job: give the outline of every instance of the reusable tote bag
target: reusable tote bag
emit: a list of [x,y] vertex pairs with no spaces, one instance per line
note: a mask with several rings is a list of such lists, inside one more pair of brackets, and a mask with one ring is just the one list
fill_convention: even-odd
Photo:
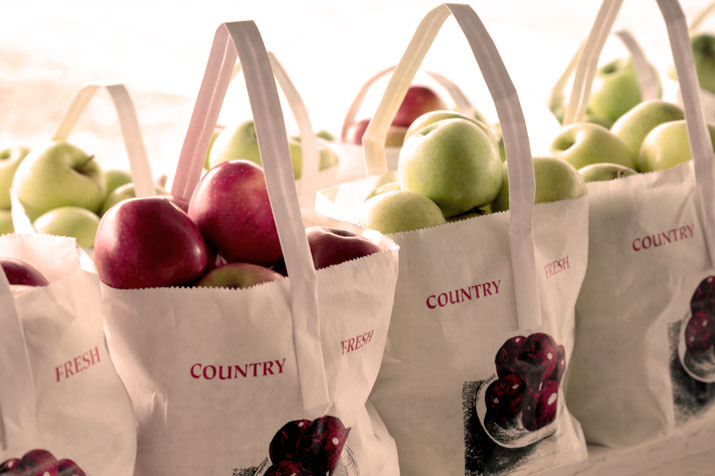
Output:
[[[136,196],[147,196],[156,194],[152,179],[152,174],[142,136],[134,105],[126,86],[120,83],[112,83],[95,82],[87,84],[78,90],[61,119],[56,131],[52,137],[50,143],[59,143],[66,142],[75,126],[91,100],[100,89],[105,89],[110,96],[116,111],[122,136],[127,153],[130,173],[134,187]],[[15,185],[11,191],[12,215],[14,227],[16,232],[31,233],[35,231],[31,221],[26,212],[25,208],[18,198]],[[57,207],[69,204],[62,203]],[[40,147],[48,147],[47,143]],[[101,208],[94,211],[99,213]]]
[[97,275],[86,268],[84,258],[74,239],[40,234],[7,234],[0,237],[0,258],[12,258],[22,260],[37,269],[49,282],[48,286],[34,287],[9,284],[4,273],[0,272],[0,417],[0,474],[14,475],[97,476],[133,476],[136,451],[136,427],[130,401],[110,359],[105,343]]
[[586,269],[587,239],[587,203],[586,198],[534,205],[534,175],[525,123],[515,91],[496,48],[474,11],[467,5],[445,4],[431,11],[422,21],[389,83],[364,140],[367,169],[374,174],[358,182],[347,183],[320,193],[315,207],[338,216],[350,217],[387,168],[383,146],[385,133],[415,73],[443,22],[452,14],[466,36],[495,103],[504,136],[509,176],[511,210],[448,223],[440,226],[390,235],[400,247],[400,268],[389,335],[381,370],[370,398],[397,444],[401,473],[408,475],[465,475],[530,474],[586,458],[586,447],[578,424],[568,413],[560,384],[569,362],[573,343],[575,301]]
[[179,161],[171,192],[179,198],[188,199],[196,185],[237,55],[242,63],[271,202],[289,277],[245,289],[207,288],[159,288],[123,290],[102,286],[110,352],[131,397],[138,422],[137,476],[168,474],[179,476],[201,474],[243,476],[291,474],[398,475],[396,447],[378,417],[366,403],[378,371],[384,349],[397,274],[397,249],[393,242],[378,234],[370,235],[383,251],[315,271],[304,231],[305,224],[339,226],[359,233],[363,230],[306,211],[305,222],[301,219],[281,110],[270,62],[254,22],[238,22],[219,25]]
[[[684,15],[677,1],[658,0],[665,21],[683,95],[689,142],[694,159],[663,171],[639,174],[613,181],[589,183],[589,253],[587,273],[576,306],[576,340],[567,394],[567,403],[582,425],[588,442],[614,447],[630,445],[666,435],[677,425],[712,411],[715,388],[711,383],[713,343],[708,334],[711,311],[709,300],[715,243],[712,160],[713,152],[702,110]],[[578,66],[569,108],[574,118],[582,117],[600,50],[620,8],[622,1],[605,1],[584,47],[583,60]]]
[[[299,147],[291,147],[291,156],[295,153],[298,157],[294,164],[294,175],[297,170],[296,186],[302,208],[312,208],[317,190],[336,184],[340,165],[336,153],[329,142],[322,140],[314,135],[307,109],[297,89],[290,79],[286,71],[276,58],[275,54],[269,51],[268,55],[277,81],[288,103],[295,112],[297,125],[299,130],[301,139]],[[222,129],[211,147],[219,147],[223,150],[230,150],[237,140],[234,136],[245,123],[229,126]],[[244,133],[240,135],[239,141],[255,140],[255,132],[251,133],[250,140],[245,135],[251,129],[246,129]],[[236,77],[241,70],[240,62],[233,68],[232,79]],[[246,142],[241,142],[243,148],[247,148]],[[230,158],[248,158],[236,156]]]
[[[340,155],[339,173],[336,183],[342,183],[362,178],[365,174],[365,161],[361,145],[344,142],[350,126],[353,124],[366,96],[375,83],[394,70],[396,66],[391,66],[379,72],[366,81],[354,99],[345,116],[338,141],[335,147]],[[453,82],[443,75],[430,71],[424,71],[425,75],[447,92],[453,103],[455,109],[463,114],[473,117],[477,110],[457,84]],[[389,170],[396,170],[400,147],[386,147],[386,154]]]

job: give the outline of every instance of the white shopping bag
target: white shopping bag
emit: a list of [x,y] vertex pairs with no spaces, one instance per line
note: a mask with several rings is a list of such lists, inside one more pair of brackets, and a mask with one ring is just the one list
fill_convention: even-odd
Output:
[[[461,475],[528,474],[586,459],[586,447],[579,425],[566,408],[560,384],[574,345],[574,304],[587,266],[587,198],[534,205],[534,175],[526,128],[517,94],[490,36],[471,7],[447,3],[431,11],[420,24],[390,82],[363,141],[369,177],[319,192],[315,208],[338,217],[349,218],[388,168],[383,147],[385,133],[413,77],[444,21],[452,14],[466,36],[495,103],[503,133],[508,165],[511,210],[448,223],[440,226],[389,235],[400,245],[400,269],[385,357],[371,399],[397,444],[402,475]],[[544,412],[517,403],[528,394],[514,367],[515,356],[532,348],[542,374],[530,382],[529,396],[540,401]],[[486,409],[492,405],[485,396],[499,387],[510,389],[514,404],[511,415]]]
[[[366,96],[370,90],[378,81],[388,74],[394,71],[395,66],[391,66],[380,71],[365,82],[351,104],[345,116],[338,141],[334,146],[340,156],[339,173],[335,184],[342,183],[362,178],[365,174],[365,162],[362,145],[343,142],[349,128],[354,122]],[[473,118],[477,110],[457,84],[453,82],[443,75],[432,71],[424,71],[425,75],[447,92],[454,104],[454,108],[459,112]],[[385,151],[389,170],[396,170],[400,147],[387,147]]]
[[[151,171],[141,131],[133,102],[125,85],[121,83],[92,82],[85,85],[76,93],[70,105],[63,115],[55,132],[51,138],[50,143],[66,142],[81,116],[98,90],[105,89],[110,96],[117,113],[118,120],[129,162],[129,170],[134,186],[136,196],[148,196],[156,194]],[[31,219],[27,214],[24,206],[18,198],[16,190],[12,188],[11,193],[13,226],[16,232],[23,233],[31,233],[35,231]]]
[[391,240],[377,234],[371,235],[383,251],[315,271],[304,230],[305,224],[331,225],[366,233],[358,227],[336,222],[307,209],[302,218],[293,177],[284,122],[270,61],[255,23],[238,22],[219,25],[176,171],[172,194],[186,200],[195,188],[236,59],[240,59],[253,114],[269,194],[289,277],[246,289],[198,288],[161,288],[122,290],[102,285],[109,349],[130,394],[138,422],[137,475],[226,475],[303,474],[307,465],[314,465],[314,474],[359,475],[398,475],[396,448],[374,410],[366,403],[382,360],[397,274],[397,248]]
[[0,430],[0,473],[19,466],[26,472],[11,472],[6,474],[58,474],[57,464],[62,460],[72,460],[84,473],[64,463],[58,475],[133,476],[136,451],[136,426],[129,397],[118,376],[108,354],[104,338],[98,277],[86,264],[91,265],[73,239],[40,234],[7,234],[0,237],[0,257],[19,259],[32,265],[46,277],[50,284],[44,287],[10,286],[4,274],[0,272]]
[[[694,355],[686,338],[696,338],[687,329],[707,321],[692,321],[697,305],[708,292],[715,248],[713,185],[713,151],[703,114],[684,16],[679,4],[672,0],[657,0],[665,20],[684,99],[684,108],[693,160],[667,170],[635,175],[614,181],[589,183],[589,250],[588,269],[576,306],[576,341],[567,393],[567,404],[582,424],[587,441],[608,446],[627,446],[668,434],[674,427],[713,409],[715,391],[709,376],[713,371],[712,356]],[[622,2],[606,0],[603,5],[584,47],[583,57],[587,59],[576,68],[575,92],[569,105],[575,111],[583,111],[604,37],[608,34]]]

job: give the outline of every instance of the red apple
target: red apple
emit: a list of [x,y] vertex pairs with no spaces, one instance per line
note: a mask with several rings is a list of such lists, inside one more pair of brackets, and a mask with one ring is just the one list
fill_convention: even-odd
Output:
[[202,287],[225,287],[234,289],[250,287],[254,285],[275,280],[284,276],[271,269],[262,266],[249,263],[229,263],[209,270],[195,285]]
[[8,474],[8,476],[12,475],[17,474],[14,470],[19,466],[21,460],[18,458],[13,458],[6,460],[0,464],[0,475]]
[[0,264],[8,280],[9,284],[32,286],[47,286],[49,283],[43,274],[33,266],[28,263],[18,259],[10,258],[0,258]]
[[26,476],[58,476],[58,461],[52,453],[46,450],[40,449],[34,449],[24,454],[18,466],[14,471],[19,475]]
[[189,202],[188,214],[198,226],[205,238],[207,243],[229,262],[243,262],[269,266],[277,262],[283,256],[268,196],[263,169],[252,161],[240,159],[220,163],[207,172],[200,180]]
[[61,459],[58,464],[58,476],[86,476],[86,473],[73,461],[69,459]]
[[207,265],[207,246],[198,228],[185,212],[170,200],[160,197],[143,197],[125,200],[110,209],[102,218],[98,227],[94,244],[94,258],[100,280],[111,287],[123,289],[174,286],[182,286],[193,282],[201,276]]
[[392,122],[392,125],[406,127],[408,127],[415,119],[423,114],[436,110],[446,110],[447,106],[438,94],[428,87],[422,86],[410,86]]

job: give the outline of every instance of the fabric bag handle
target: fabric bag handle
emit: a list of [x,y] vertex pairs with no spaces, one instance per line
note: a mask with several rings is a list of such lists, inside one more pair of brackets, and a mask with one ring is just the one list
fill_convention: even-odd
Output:
[[[316,182],[319,169],[319,160],[318,141],[314,134],[306,106],[296,87],[285,70],[272,51],[268,51],[270,62],[277,82],[284,95],[295,118],[301,139],[302,157],[303,161],[301,177],[297,184],[301,202],[305,206],[312,205],[315,197],[310,185]],[[242,68],[240,63],[237,63],[232,72],[231,81],[239,74]]]
[[237,59],[241,62],[257,135],[271,205],[289,276],[295,348],[303,405],[306,410],[326,406],[329,402],[327,379],[320,338],[320,319],[318,306],[316,275],[302,220],[289,152],[286,130],[271,63],[258,29],[253,21],[222,23],[216,31],[208,62],[180,155],[171,194],[188,201],[199,180],[205,156]]
[[[699,94],[700,89],[696,72],[686,17],[677,0],[657,0],[667,29],[672,54],[681,91],[689,142],[693,156],[696,186],[704,227],[704,233],[712,264],[715,263],[715,202],[713,168],[714,154],[709,132]],[[600,9],[598,16],[584,47],[583,61],[579,61],[575,74],[577,78],[591,78],[587,81],[580,82],[582,89],[579,93],[580,100],[571,102],[580,104],[579,109],[587,102],[596,64],[603,45],[602,39],[611,29],[623,0],[605,0]]]
[[[435,72],[428,71],[424,72],[438,84],[445,89],[455,103],[456,109],[460,112],[466,115],[471,115],[475,113],[476,109],[458,85],[443,75]],[[354,121],[366,95],[374,83],[394,70],[397,66],[393,65],[382,70],[374,75],[365,82],[352,102],[344,119],[341,131],[340,138],[345,137],[348,129]]]
[[540,326],[542,321],[535,262],[533,235],[533,213],[535,193],[535,179],[528,135],[524,117],[516,91],[490,35],[473,9],[466,4],[442,4],[429,12],[421,22],[393,74],[378,108],[363,137],[363,145],[368,175],[378,175],[387,171],[387,164],[384,146],[387,130],[406,93],[411,81],[444,22],[450,15],[454,16],[467,39],[495,104],[504,139],[506,151],[510,189],[510,211],[509,236],[518,323],[519,328],[534,328]]
[[37,434],[34,381],[23,329],[19,318],[10,286],[5,273],[0,269],[0,334],[0,390],[0,422],[4,437],[5,448],[12,447],[23,447],[36,439]]

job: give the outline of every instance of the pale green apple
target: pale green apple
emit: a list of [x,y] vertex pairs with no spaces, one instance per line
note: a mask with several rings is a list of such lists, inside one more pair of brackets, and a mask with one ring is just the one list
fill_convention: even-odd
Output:
[[475,117],[468,116],[456,111],[446,110],[437,110],[425,113],[414,120],[407,129],[405,136],[405,140],[411,136],[418,130],[429,125],[442,120],[447,119],[461,118],[472,122],[476,125],[490,132],[492,132],[487,124],[479,120]]
[[128,171],[120,169],[109,169],[104,172],[105,179],[106,183],[106,191],[107,195],[111,194],[115,189],[122,185],[132,182],[132,178],[130,173]]
[[700,33],[695,35],[691,38],[691,42],[696,70],[700,87],[712,93],[715,93],[715,35],[708,33]]
[[106,185],[103,172],[93,155],[88,154],[79,148],[65,141],[50,142],[46,147],[34,148],[21,163],[16,172],[12,185],[29,218],[33,220],[48,210],[65,206],[77,206],[98,213],[106,195]]
[[34,221],[33,225],[38,232],[47,234],[71,237],[76,238],[78,245],[83,248],[93,248],[95,236],[100,219],[96,214],[84,208],[71,206],[64,206],[49,211],[41,215]]
[[385,234],[405,232],[435,226],[447,223],[439,207],[433,201],[421,194],[402,190],[382,193],[363,202],[357,211],[356,216],[357,220],[365,226]]
[[22,160],[29,154],[29,148],[23,147],[15,147],[0,151],[0,209],[10,209],[11,205],[10,196],[10,190],[15,173]]
[[550,150],[551,154],[568,162],[575,168],[579,169],[593,163],[607,162],[619,164],[636,170],[636,155],[632,153],[626,144],[611,131],[600,125],[588,122],[577,122],[564,127],[560,130],[551,145]]
[[0,235],[14,232],[14,227],[12,219],[12,215],[10,210],[0,209]]
[[599,163],[595,164],[590,164],[578,170],[585,182],[606,181],[637,174],[637,171],[627,167],[616,164],[606,163]]
[[[535,182],[535,203],[544,203],[579,198],[587,193],[587,188],[584,180],[576,168],[559,158],[548,156],[538,156],[533,158],[533,162]],[[494,212],[509,210],[509,191],[506,161],[502,169],[503,173],[502,187],[496,199],[492,202],[491,207]]]
[[[109,194],[103,204],[99,215],[102,216],[113,206],[122,201],[136,196],[136,192],[133,183],[128,183],[123,185],[122,185]],[[159,185],[154,185],[156,195],[167,195],[169,192]]]
[[[664,123],[651,130],[644,140],[638,158],[638,172],[648,172],[667,169],[684,162],[692,160],[692,153],[687,132],[686,120],[682,120]],[[708,124],[709,131],[712,144],[715,148],[715,124]]]
[[[331,167],[336,166],[339,162],[338,154],[331,148],[323,143],[318,142],[317,147],[319,155],[319,171],[322,171]],[[294,164],[300,164],[300,171],[298,177],[294,178],[300,178],[300,173],[302,173],[302,148],[300,147],[301,141],[300,136],[294,136],[289,139],[289,147]],[[290,144],[298,144],[296,146]]]
[[622,115],[642,101],[642,94],[636,71],[631,57],[613,60],[599,68],[594,79],[590,100],[587,108],[587,112],[595,122],[608,126],[614,122]]
[[611,131],[624,142],[635,156],[639,155],[640,148],[644,139],[649,132],[658,125],[667,122],[684,119],[684,113],[682,109],[679,105],[659,99],[652,99],[640,103],[620,117],[611,127]]
[[389,182],[391,183],[386,183],[376,187],[365,199],[366,201],[376,195],[392,191],[397,191],[401,190],[401,186],[400,186],[399,182]]
[[271,269],[259,265],[248,263],[229,263],[210,270],[203,275],[196,284],[196,286],[203,287],[215,287],[237,289],[249,288],[249,287],[283,278],[283,275]]
[[501,186],[501,162],[497,142],[494,136],[470,120],[456,118],[442,120],[419,129],[405,141],[398,158],[398,173],[403,190],[419,193],[436,202],[446,217],[455,216],[470,210],[490,203],[496,196]]
[[204,161],[204,169],[206,170],[210,169],[210,158],[211,150],[221,130],[220,128],[216,128],[212,134],[207,151]]
[[473,209],[464,213],[447,219],[447,222],[453,222],[481,216],[491,213],[492,209],[491,204],[489,204],[479,208]]
[[[253,120],[246,120],[235,126],[225,128],[219,133],[209,151],[209,168],[213,168],[220,163],[235,159],[242,159],[249,160],[262,166],[262,164]],[[300,155],[300,143],[292,139],[289,139],[289,147],[295,179],[300,178],[302,170],[302,158]]]
[[319,138],[325,140],[329,142],[335,142],[336,138],[333,134],[326,130],[320,130],[315,133],[315,136]]

